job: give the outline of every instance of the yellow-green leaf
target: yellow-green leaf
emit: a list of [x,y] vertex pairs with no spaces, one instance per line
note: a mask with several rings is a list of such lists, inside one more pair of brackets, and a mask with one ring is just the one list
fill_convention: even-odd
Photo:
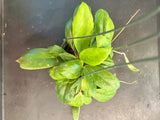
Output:
[[[96,34],[101,33],[112,30],[113,28],[114,30],[114,25],[112,20],[109,16],[109,15],[105,10],[101,9],[100,9],[96,12],[95,17],[95,26],[94,33]],[[114,33],[115,32],[111,32],[104,35],[106,37],[108,41],[111,41],[113,37]]]
[[[93,30],[94,26],[93,17],[91,11],[89,7],[86,3],[82,2],[79,6],[78,8],[77,6],[76,12],[74,14],[73,18],[72,29],[73,37],[79,37],[91,35],[93,34]],[[90,44],[91,38],[85,38],[83,39],[74,39],[74,43],[75,47],[79,54],[83,49],[89,48],[88,47]]]
[[110,53],[112,48],[88,48],[84,50],[80,53],[80,55],[79,56],[81,60],[87,64],[92,65],[90,66],[95,66],[100,64],[107,58]]
[[[129,64],[128,67],[130,70],[135,71],[139,71],[139,69],[138,69],[131,64]],[[123,54],[125,59],[126,63],[129,63],[129,61],[125,53]]]
[[80,112],[80,107],[74,107],[73,105],[72,110],[73,118],[74,120],[78,120]]
[[83,96],[81,92],[79,92],[74,98],[71,102],[70,105],[72,106],[79,107],[83,105]]
[[65,53],[66,51],[61,47],[57,45],[53,45],[53,46],[48,47],[49,53],[51,53],[56,56],[60,54],[61,53]]
[[100,48],[105,48],[103,47],[111,48],[111,41],[106,38],[105,36],[101,35],[100,36],[96,36],[97,47]]

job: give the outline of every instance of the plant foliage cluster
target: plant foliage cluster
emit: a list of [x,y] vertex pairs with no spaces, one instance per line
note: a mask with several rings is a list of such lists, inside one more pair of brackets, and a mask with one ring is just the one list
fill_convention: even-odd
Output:
[[[93,18],[90,7],[86,3],[82,2],[79,6],[77,6],[75,10],[72,18],[66,23],[65,32],[66,41],[74,53],[72,54],[66,51],[61,47],[57,45],[54,45],[47,48],[38,48],[30,50],[21,56],[22,57],[16,61],[20,63],[20,68],[31,70],[49,68],[49,74],[55,81],[57,85],[56,86],[57,95],[59,100],[64,103],[73,106],[73,116],[75,120],[78,119],[79,111],[79,107],[84,104],[89,105],[92,101],[92,97],[98,101],[103,102],[110,100],[115,95],[117,90],[120,86],[120,82],[116,76],[116,74],[113,74],[108,71],[104,70],[105,71],[95,72],[96,71],[102,69],[106,67],[114,66],[114,61],[112,60],[113,54],[111,43],[112,37],[113,39],[114,32],[112,32],[94,37],[87,38],[67,39],[68,38],[87,36],[102,33],[114,29],[114,25],[112,20],[109,15],[104,9],[100,9],[95,13],[95,17]],[[130,69],[138,70],[131,65],[130,64]],[[126,56],[126,62],[129,62]],[[91,73],[96,72],[93,74]]]

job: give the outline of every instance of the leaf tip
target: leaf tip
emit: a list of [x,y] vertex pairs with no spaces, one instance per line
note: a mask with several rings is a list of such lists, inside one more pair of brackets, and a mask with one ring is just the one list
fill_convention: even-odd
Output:
[[20,63],[20,59],[18,59],[14,62]]

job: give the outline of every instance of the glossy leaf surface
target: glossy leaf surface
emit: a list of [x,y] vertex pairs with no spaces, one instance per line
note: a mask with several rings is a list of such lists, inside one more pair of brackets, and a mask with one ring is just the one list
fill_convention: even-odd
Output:
[[83,103],[87,105],[91,103],[92,102],[92,98],[87,96],[83,95]]
[[58,66],[56,66],[50,69],[50,75],[53,79],[57,80],[70,79],[75,79],[79,77],[80,75],[80,73],[83,67],[83,63],[79,60],[72,60],[70,61],[69,61],[62,63]]
[[[74,14],[72,26],[72,29],[73,37],[79,37],[91,35],[93,34],[93,30],[94,26],[93,17],[91,11],[89,7],[86,3],[82,2],[76,10],[76,12]],[[74,43],[75,47],[78,52],[78,53],[82,51],[84,49],[88,48],[89,44],[90,44],[91,38],[86,38],[82,39],[74,39]]]
[[58,62],[58,61],[53,54],[49,53],[48,49],[44,48],[38,48],[30,50],[29,51],[24,54],[23,54],[21,58],[16,61],[19,63],[20,63],[20,67],[23,69],[33,70],[38,69],[50,68],[51,67],[59,63]]
[[62,102],[66,104],[69,104],[72,100],[74,96],[75,92],[74,93],[74,89],[70,89],[71,85],[72,84],[68,84],[66,85],[57,85],[56,88],[58,99]]
[[101,65],[104,67],[109,67],[115,65],[114,62],[111,57],[109,57],[103,61]]
[[96,36],[96,41],[98,49],[99,48],[105,48],[103,47],[111,48],[111,41],[104,36],[102,35],[98,36]]
[[85,78],[83,78],[82,83],[82,90],[85,91],[89,91],[90,90],[90,86],[88,80]]
[[82,92],[79,92],[74,98],[71,102],[70,105],[72,106],[79,107],[83,105],[84,104],[88,105],[89,104],[90,104],[92,100],[91,97],[88,97],[82,94]]
[[61,53],[65,53],[66,51],[61,47],[57,45],[53,45],[53,46],[48,47],[49,53],[51,53],[56,56],[60,54]]
[[79,92],[74,98],[71,102],[70,105],[72,106],[79,107],[83,105],[83,96],[81,92]]
[[116,93],[116,91],[115,90],[103,89],[97,89],[95,95],[94,93],[93,98],[100,102],[105,102],[111,99],[112,97],[113,99],[113,97]]
[[[93,95],[96,91],[96,87],[97,88],[96,84],[96,80],[94,79],[96,79],[94,75],[95,74],[91,74],[91,75],[84,77],[82,81],[82,90],[85,91],[90,91]],[[85,75],[90,73],[94,71],[95,69],[93,71],[92,67],[88,66],[85,66],[82,73],[84,73],[81,75]],[[98,70],[97,68],[96,70]]]
[[62,85],[71,84],[75,82],[75,80],[73,79],[65,79],[63,80],[55,80],[56,84],[58,85]]
[[60,53],[58,56],[64,61],[68,61],[77,59],[75,56],[71,54],[66,52],[67,53]]
[[[87,94],[89,96],[94,96],[92,97],[101,102],[102,102],[106,101],[110,99],[115,95],[116,91],[120,86],[120,83],[116,76],[116,75],[113,74],[109,72],[104,70],[104,71],[99,72],[91,74],[92,75],[88,75],[91,76],[87,78],[90,79],[94,79],[95,81],[96,87],[97,85],[96,91],[97,92],[93,93],[89,91],[88,91],[83,94]],[[91,68],[90,69],[89,73],[87,73],[87,74],[91,73],[100,69],[102,69],[102,67],[98,66],[87,66],[87,69]],[[86,75],[85,79],[87,77]]]
[[[109,14],[105,11],[106,10],[100,9],[96,12],[95,17],[95,26],[94,33],[96,34],[101,33],[114,29],[114,25],[110,17],[109,18]],[[104,35],[107,39],[107,41],[111,41],[113,37],[114,33],[115,32],[111,32],[109,33],[108,33]]]
[[80,56],[79,56],[81,60],[87,64],[94,66],[101,64],[108,56],[110,53],[112,48],[88,48],[84,50],[80,53]]

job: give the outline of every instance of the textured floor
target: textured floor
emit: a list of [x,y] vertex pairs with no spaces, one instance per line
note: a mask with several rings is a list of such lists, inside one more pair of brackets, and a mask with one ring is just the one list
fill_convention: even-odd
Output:
[[[18,64],[14,61],[17,59],[26,51],[33,48],[46,47],[56,44],[60,45],[64,36],[64,28],[65,24],[72,16],[74,9],[80,2],[80,0],[5,0],[5,33],[6,31],[4,47],[5,45],[5,62],[3,63],[5,67],[4,82],[4,114],[5,120],[72,120],[71,107],[62,103],[57,99],[54,81],[48,76],[48,70],[29,71],[20,69]],[[130,71],[127,67],[111,70],[117,73],[118,79],[129,82],[136,80],[138,80],[138,84],[130,85],[122,84],[115,97],[109,101],[104,103],[101,103],[94,100],[90,105],[81,107],[81,111],[79,120],[160,120],[159,87],[159,77],[158,62],[151,62],[149,63],[139,64],[135,66],[140,69],[141,73],[137,73]],[[136,19],[150,12],[156,8],[156,0],[86,0],[87,4],[91,7],[93,14],[99,9],[102,8],[108,11],[117,28],[122,25],[125,24],[135,11],[140,8],[141,10],[139,14],[134,18]],[[152,17],[152,18],[140,24],[134,26],[125,30],[121,36],[114,42],[113,46],[120,46],[140,39],[157,32],[157,17]],[[158,49],[157,40],[148,42],[123,50],[131,61],[135,60],[159,55],[158,54]],[[119,55],[115,55],[114,59],[120,59],[120,61],[117,60],[116,63],[124,62],[124,58]]]

